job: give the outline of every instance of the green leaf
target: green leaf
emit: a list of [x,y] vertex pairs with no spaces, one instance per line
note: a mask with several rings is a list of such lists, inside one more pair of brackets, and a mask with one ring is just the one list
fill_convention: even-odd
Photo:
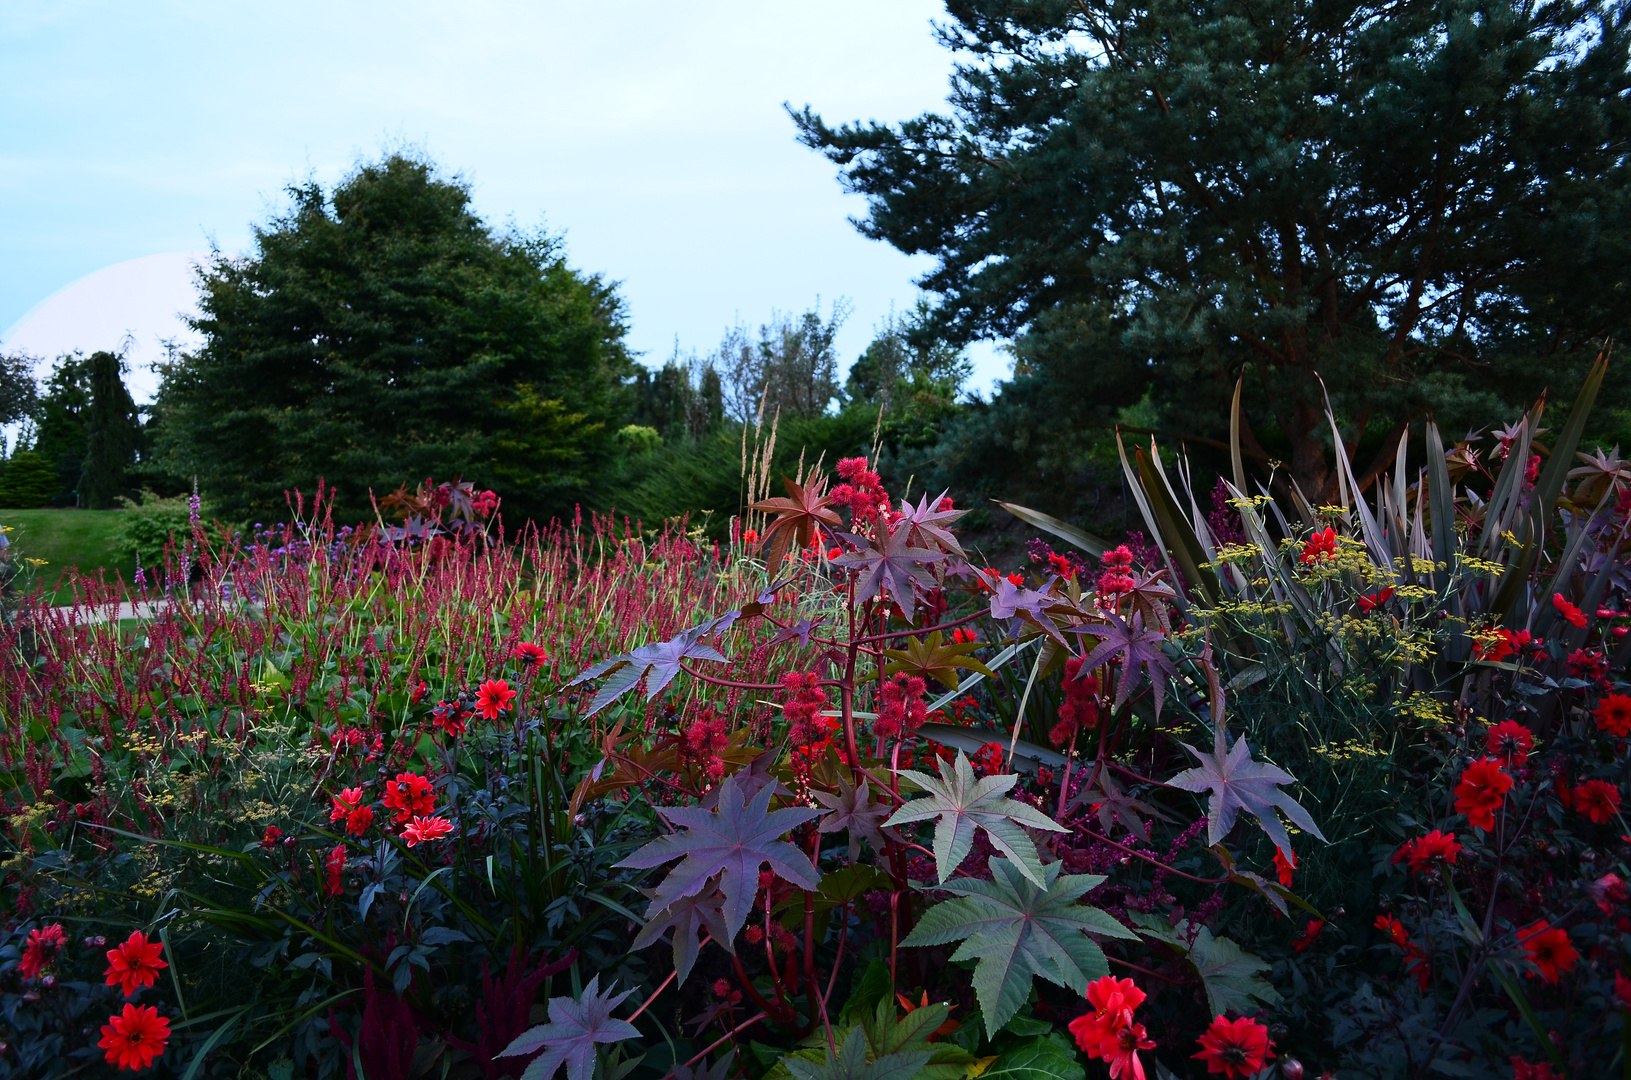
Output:
[[1077,1080],[1084,1080],[1085,1072],[1074,1051],[1059,1034],[1055,1033],[1021,1043],[1005,1052],[982,1073],[980,1080]]
[[1243,1015],[1254,1012],[1258,1007],[1254,999],[1269,1005],[1279,1001],[1280,997],[1271,985],[1257,974],[1269,970],[1269,964],[1258,957],[1241,949],[1237,943],[1226,937],[1214,937],[1209,928],[1201,927],[1187,957],[1203,982],[1212,1014],[1218,1015],[1232,1010]]
[[866,1041],[862,1027],[851,1028],[836,1056],[829,1050],[825,1052],[825,1061],[818,1063],[790,1054],[783,1062],[797,1080],[911,1080],[933,1055],[933,1051],[922,1049],[889,1054],[872,1061],[868,1061]]
[[935,630],[925,637],[909,636],[905,649],[885,649],[882,654],[892,661],[881,669],[881,675],[888,676],[903,673],[934,679],[947,688],[956,689],[959,685],[958,669],[969,670],[987,677],[994,677],[996,673],[970,654],[988,646],[982,641],[945,643],[941,630]]
[[1110,546],[1107,541],[1045,513],[998,500],[993,501],[1017,518],[1097,557],[1102,555]]
[[977,828],[985,831],[992,844],[1012,861],[1025,876],[1040,886],[1043,882],[1040,856],[1022,826],[1061,832],[1069,831],[1035,808],[1002,796],[1018,782],[1018,774],[997,775],[976,780],[966,754],[959,753],[954,763],[938,762],[940,780],[914,770],[901,770],[901,774],[929,794],[927,798],[911,800],[896,811],[884,825],[888,828],[938,817],[934,838],[934,850],[940,883],[944,884],[970,851]]
[[1105,912],[1077,901],[1106,879],[1096,875],[1061,875],[1061,863],[1044,866],[1042,888],[1030,881],[1013,861],[995,856],[989,860],[992,881],[961,877],[937,887],[958,897],[930,908],[901,945],[911,947],[962,942],[951,960],[977,959],[973,982],[988,1034],[1001,1030],[1028,997],[1033,975],[1083,994],[1090,980],[1108,974],[1108,964],[1101,949],[1089,933],[1132,940],[1137,937]]

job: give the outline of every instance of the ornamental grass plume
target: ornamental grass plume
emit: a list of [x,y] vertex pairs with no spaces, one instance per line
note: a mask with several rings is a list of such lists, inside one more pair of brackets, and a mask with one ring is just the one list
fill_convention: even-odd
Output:
[[132,932],[125,942],[106,953],[108,964],[105,974],[105,985],[119,986],[124,996],[130,997],[139,989],[154,985],[159,971],[170,966],[161,957],[163,946],[158,942],[150,942],[141,930]]
[[109,1017],[108,1023],[101,1027],[101,1038],[97,1045],[105,1051],[106,1061],[121,1070],[139,1070],[148,1068],[164,1051],[170,1035],[168,1019],[161,1017],[154,1006],[139,1006],[126,1002],[122,1012]]
[[1470,826],[1488,831],[1494,829],[1494,813],[1502,806],[1505,794],[1512,788],[1514,780],[1504,772],[1500,762],[1491,758],[1484,758],[1473,762],[1465,769],[1454,791],[1456,812],[1466,815]]

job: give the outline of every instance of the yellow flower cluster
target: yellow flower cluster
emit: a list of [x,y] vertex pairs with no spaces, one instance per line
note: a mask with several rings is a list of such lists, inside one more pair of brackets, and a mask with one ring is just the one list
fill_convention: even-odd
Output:
[[1331,742],[1315,748],[1315,752],[1328,760],[1337,761],[1359,758],[1386,758],[1386,753],[1367,742],[1357,739],[1348,739]]
[[1414,691],[1396,706],[1402,715],[1411,716],[1422,722],[1443,726],[1449,724],[1452,718],[1448,708],[1429,693]]
[[1505,568],[1500,564],[1458,553],[1456,559],[1460,569],[1492,576],[1500,576]]

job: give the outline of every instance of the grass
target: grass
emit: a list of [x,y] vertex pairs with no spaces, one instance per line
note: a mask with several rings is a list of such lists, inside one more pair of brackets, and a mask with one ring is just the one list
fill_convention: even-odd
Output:
[[[120,510],[35,509],[31,510],[0,510],[0,524],[12,528],[6,535],[12,544],[12,557],[44,559],[47,565],[39,568],[39,580],[47,586],[57,586],[64,572],[72,566],[91,576],[99,569],[130,579],[134,572],[134,561],[117,550],[116,538],[124,512]],[[56,589],[56,602],[65,603],[70,599],[66,589]]]

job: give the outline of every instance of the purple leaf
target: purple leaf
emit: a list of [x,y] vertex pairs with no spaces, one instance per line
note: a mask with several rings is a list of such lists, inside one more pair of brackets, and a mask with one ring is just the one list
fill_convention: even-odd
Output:
[[728,940],[734,940],[751,909],[761,865],[768,864],[774,873],[803,889],[817,889],[821,875],[797,847],[780,838],[793,827],[820,816],[825,812],[800,806],[769,811],[773,788],[768,785],[749,798],[743,790],[736,773],[719,785],[717,808],[711,811],[700,807],[657,807],[659,815],[684,831],[662,836],[644,846],[616,865],[635,868],[655,867],[684,857],[659,885],[647,915],[652,918],[676,902],[702,892],[717,874],[724,899],[722,906]]
[[630,946],[631,951],[644,948],[659,940],[664,931],[672,929],[674,961],[679,981],[683,983],[692,967],[701,946],[699,931],[705,931],[728,951],[732,951],[732,936],[725,927],[722,908],[723,901],[715,889],[705,889],[699,894],[671,902],[663,911],[654,910],[657,902],[654,898],[648,910],[648,920]]
[[1104,611],[1106,622],[1084,624],[1069,628],[1072,632],[1091,635],[1102,639],[1082,662],[1077,678],[1083,678],[1117,656],[1122,662],[1114,706],[1120,709],[1147,678],[1151,686],[1157,719],[1164,702],[1166,679],[1176,675],[1176,669],[1163,650],[1165,635],[1158,629],[1145,629],[1140,613],[1134,612],[1131,623],[1122,620],[1115,612]]
[[896,527],[910,530],[907,541],[916,541],[926,547],[931,544],[943,551],[961,557],[965,555],[956,537],[945,528],[969,512],[965,510],[938,510],[939,503],[946,496],[944,492],[931,502],[926,492],[916,507],[908,499],[902,499],[900,510],[902,516]]
[[881,551],[861,537],[849,537],[860,549],[833,560],[832,564],[863,572],[857,587],[856,601],[863,602],[878,595],[880,587],[887,587],[890,595],[908,620],[915,618],[915,585],[933,586],[933,579],[923,571],[923,565],[940,561],[947,557],[943,552],[909,546],[908,541],[911,528],[902,525],[895,527]]
[[647,700],[654,698],[681,670],[681,662],[686,659],[721,661],[727,659],[713,648],[702,643],[702,638],[729,628],[740,615],[733,611],[683,631],[670,641],[642,645],[628,653],[601,662],[581,673],[565,685],[572,686],[604,676],[610,676],[594,697],[586,716],[592,716],[638,683],[643,676],[647,678]]
[[545,1052],[527,1066],[520,1080],[551,1080],[563,1062],[567,1065],[568,1080],[592,1080],[595,1062],[595,1044],[618,1042],[639,1036],[639,1031],[629,1022],[611,1017],[611,1011],[633,992],[632,988],[616,995],[600,993],[597,973],[584,988],[581,1000],[575,1001],[568,997],[551,998],[548,1004],[549,1022],[532,1028],[515,1039],[499,1057],[529,1054],[543,1048]]
[[885,839],[879,825],[889,812],[886,807],[870,801],[868,781],[862,780],[858,787],[852,787],[844,777],[839,776],[840,791],[838,795],[812,790],[810,795],[831,810],[823,819],[818,827],[820,833],[830,833],[847,829],[849,836],[849,857],[852,864],[859,858],[861,840],[866,839],[878,853],[883,850]]
[[1211,791],[1208,812],[1209,844],[1218,844],[1229,832],[1242,808],[1256,817],[1264,831],[1287,856],[1291,856],[1292,846],[1287,832],[1275,812],[1276,807],[1302,829],[1322,840],[1326,839],[1306,810],[1288,794],[1279,790],[1280,785],[1295,783],[1295,778],[1278,767],[1252,760],[1246,739],[1242,736],[1229,748],[1224,726],[1220,721],[1215,728],[1214,752],[1206,755],[1188,744],[1180,744],[1202,763],[1175,776],[1168,782],[1173,786],[1196,792]]

